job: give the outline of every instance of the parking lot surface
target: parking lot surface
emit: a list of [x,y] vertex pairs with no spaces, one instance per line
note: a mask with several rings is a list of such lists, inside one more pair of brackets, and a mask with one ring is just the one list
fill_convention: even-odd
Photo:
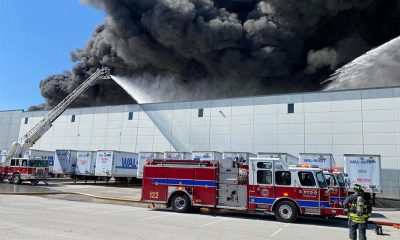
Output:
[[[215,240],[228,239],[232,240],[241,239],[280,239],[284,240],[313,239],[323,239],[328,240],[347,239],[347,233],[346,222],[320,219],[302,218],[296,223],[287,224],[275,221],[272,216],[262,216],[234,213],[224,214],[202,213],[178,214],[165,209],[151,209],[140,207],[99,203],[98,202],[74,201],[38,196],[0,195],[0,239],[133,239],[172,239],[176,240],[185,239],[202,239]],[[385,236],[376,236],[372,229],[367,232],[368,239],[400,239],[400,231],[390,227],[384,227]]]

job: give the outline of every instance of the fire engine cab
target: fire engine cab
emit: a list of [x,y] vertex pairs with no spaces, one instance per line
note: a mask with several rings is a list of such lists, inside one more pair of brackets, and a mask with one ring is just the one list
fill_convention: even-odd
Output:
[[333,206],[338,207],[343,207],[343,202],[346,198],[348,195],[348,193],[345,180],[344,178],[344,174],[337,169],[338,168],[334,168],[331,170],[325,170],[324,173],[327,183],[327,184],[330,188],[330,201]]
[[0,181],[3,181],[7,179],[9,183],[20,184],[24,181],[30,181],[34,185],[42,181],[47,185],[47,176],[49,168],[48,167],[48,160],[38,158],[40,159],[33,158],[35,159],[19,158],[12,158],[11,160],[0,166]]
[[329,201],[329,190],[322,170],[318,168],[311,168],[307,166],[291,166],[277,158],[250,158],[248,164],[235,164],[225,161],[169,160],[156,159],[147,161],[144,167],[142,194],[142,200],[146,202],[165,204],[177,212],[187,212],[193,207],[204,207],[239,210],[253,212],[269,212],[274,213],[277,220],[284,222],[293,222],[300,215],[334,216],[342,213],[341,209],[332,207]]

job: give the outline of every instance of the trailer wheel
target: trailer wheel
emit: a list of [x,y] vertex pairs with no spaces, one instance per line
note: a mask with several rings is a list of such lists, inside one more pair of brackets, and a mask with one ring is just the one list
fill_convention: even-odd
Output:
[[297,218],[299,214],[298,210],[296,206],[293,202],[289,201],[283,201],[279,203],[278,204],[275,209],[274,214],[275,212],[275,218],[279,221],[288,223],[296,221]]
[[21,182],[22,182],[20,178],[20,174],[16,173],[18,174],[14,174],[12,178],[12,183],[15,184],[21,184]]
[[185,213],[188,212],[191,206],[189,197],[186,194],[182,193],[176,193],[172,198],[171,204],[172,206],[173,211],[181,213]]

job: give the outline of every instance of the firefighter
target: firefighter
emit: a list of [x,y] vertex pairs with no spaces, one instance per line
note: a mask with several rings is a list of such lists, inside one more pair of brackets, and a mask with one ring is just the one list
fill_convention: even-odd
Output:
[[353,195],[347,197],[343,202],[345,214],[349,215],[349,240],[357,240],[357,228],[359,232],[359,240],[366,240],[366,233],[368,218],[371,216],[372,208],[370,203],[364,194],[363,188],[359,184],[355,184],[353,188],[355,192]]

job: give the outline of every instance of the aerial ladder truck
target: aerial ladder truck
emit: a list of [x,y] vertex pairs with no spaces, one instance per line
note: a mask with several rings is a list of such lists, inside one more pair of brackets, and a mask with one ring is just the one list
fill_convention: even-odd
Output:
[[35,144],[51,127],[54,122],[67,108],[67,107],[99,79],[111,79],[110,74],[110,69],[106,67],[102,67],[97,69],[90,77],[83,82],[72,92],[48,113],[32,128],[25,134],[12,144],[7,153],[5,162],[0,165],[0,181],[7,179],[10,183],[19,184],[23,181],[29,181],[33,184],[36,184],[40,181],[47,183],[48,164],[47,160],[39,159],[30,159],[22,158],[23,153]]

